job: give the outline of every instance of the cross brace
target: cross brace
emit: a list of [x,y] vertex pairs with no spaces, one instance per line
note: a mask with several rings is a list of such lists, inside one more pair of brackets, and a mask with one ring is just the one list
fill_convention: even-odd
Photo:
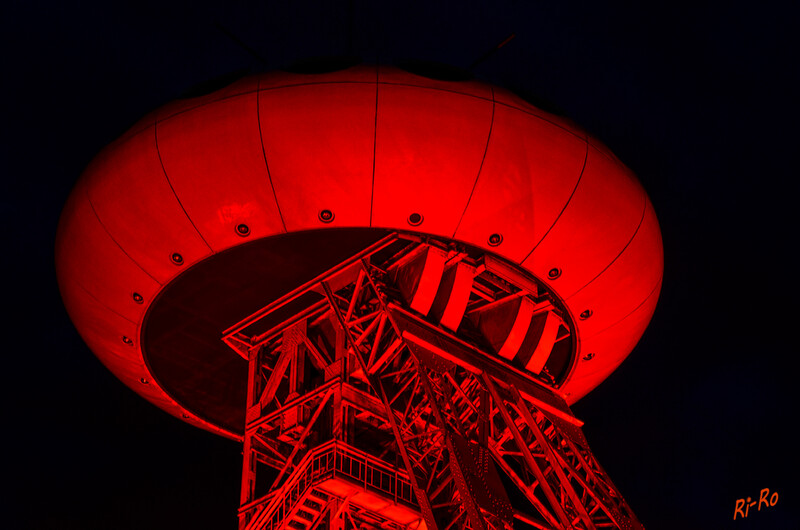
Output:
[[[264,309],[227,333],[225,341],[248,359],[249,367],[239,530],[290,528],[309,530],[313,528],[506,529],[518,526],[548,529],[643,528],[591,452],[577,420],[553,386],[486,350],[472,336],[441,327],[429,316],[413,311],[401,292],[424,243],[403,241],[394,235],[289,295],[292,301],[309,292],[318,295],[305,311],[257,335],[247,336],[246,329],[271,313]],[[466,308],[495,307],[506,293],[493,294],[488,285],[507,289],[508,281],[494,275],[470,299]],[[542,288],[527,278],[513,296],[541,296]],[[462,261],[466,253],[453,253],[445,263]],[[507,277],[513,277],[513,269],[493,266]],[[451,318],[455,311],[450,304],[444,312]],[[517,488],[509,496],[506,483]]]

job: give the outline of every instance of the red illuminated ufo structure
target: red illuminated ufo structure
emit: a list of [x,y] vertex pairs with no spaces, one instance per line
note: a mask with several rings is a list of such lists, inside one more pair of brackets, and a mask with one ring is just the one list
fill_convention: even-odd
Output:
[[651,202],[634,175],[602,144],[565,119],[544,112],[507,91],[478,82],[436,80],[393,68],[360,66],[323,74],[273,73],[243,79],[209,95],[174,102],[148,115],[96,157],[79,180],[62,214],[57,239],[57,276],[66,308],[88,346],[119,379],[151,402],[184,421],[245,443],[239,528],[636,528],[641,526],[592,453],[569,406],[604,380],[629,354],[653,315],[663,272],[661,235]]

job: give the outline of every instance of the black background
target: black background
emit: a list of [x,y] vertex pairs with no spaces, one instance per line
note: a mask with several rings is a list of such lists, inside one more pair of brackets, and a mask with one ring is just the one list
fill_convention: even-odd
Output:
[[[58,216],[72,186],[91,157],[145,114],[198,83],[240,69],[273,70],[313,56],[353,54],[370,63],[422,58],[465,68],[513,32],[515,39],[473,70],[479,79],[535,95],[553,104],[606,143],[639,175],[656,208],[664,238],[666,270],[661,297],[653,321],[631,356],[609,379],[574,408],[599,459],[647,528],[797,528],[796,450],[790,433],[796,420],[795,375],[797,294],[795,236],[798,187],[796,170],[797,12],[787,4],[645,7],[640,3],[594,5],[554,2],[369,2],[232,2],[226,3],[96,2],[7,2],[0,16],[2,47],[2,255],[4,308],[2,362],[2,527],[48,529],[236,528],[240,464],[240,445],[185,425],[138,397],[114,378],[93,356],[73,328],[61,302],[54,274],[53,249]],[[765,487],[780,494],[778,505],[733,522],[735,499],[756,496]],[[220,25],[256,52],[260,60],[220,29]]]

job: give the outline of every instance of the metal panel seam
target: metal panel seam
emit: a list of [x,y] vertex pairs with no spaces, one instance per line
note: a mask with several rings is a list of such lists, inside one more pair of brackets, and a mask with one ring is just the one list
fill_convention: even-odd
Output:
[[166,121],[182,114],[196,110],[204,107],[210,105],[225,101],[234,98],[251,94],[259,90],[255,89],[253,90],[248,90],[227,95],[223,97],[199,103],[197,105],[185,108],[160,117],[158,121]]
[[483,156],[466,204],[451,237],[454,239],[457,232],[469,206],[477,186],[488,151],[490,141],[493,128],[495,114],[496,102],[494,96],[494,87],[491,88],[492,98],[492,113]]
[[569,197],[556,218],[551,225],[542,236],[539,241],[535,243],[532,249],[519,263],[521,264],[525,262],[547,236],[549,233],[556,225],[573,198],[581,182],[586,166],[588,159],[589,145],[588,138],[584,137],[583,139],[586,144],[586,150],[584,162],[575,185]]
[[213,248],[208,243],[191,218],[183,205],[174,188],[165,169],[158,144],[158,138],[157,133],[159,120],[157,118],[154,127],[154,138],[157,156],[164,176],[175,198],[184,214],[198,235],[211,252],[215,252]]
[[378,65],[376,66],[375,73],[376,78],[375,82],[376,84],[375,91],[375,116],[374,121],[373,144],[373,156],[372,173],[371,194],[370,203],[369,226],[372,227],[373,217],[374,191],[376,161],[377,139],[378,107],[379,87],[380,84],[379,79],[380,74]]
[[92,202],[88,192],[88,188],[87,186],[86,193],[87,201],[98,222],[108,236],[123,253],[127,257],[141,270],[148,276],[156,282],[160,286],[164,285],[160,282],[126,252],[124,248],[119,244],[107,228],[100,218]]
[[[499,104],[509,108],[537,118],[561,129],[579,139],[585,139],[586,135],[577,134],[576,131],[569,128],[559,123],[539,114],[527,110],[518,106],[508,103],[502,101],[498,101]],[[580,129],[579,126],[576,125],[576,129]],[[565,119],[569,120],[569,118],[563,117]]]
[[[569,298],[573,298],[575,296],[581,291],[592,283],[608,270],[625,252],[633,241],[640,230],[646,215],[648,201],[646,192],[642,189],[642,193],[644,200],[644,205],[641,218],[637,228],[630,239],[616,257],[612,260],[594,277],[583,286],[574,292]],[[569,299],[565,299],[566,302]]]
[[111,312],[123,319],[129,322],[135,326],[137,326],[136,322],[119,313],[110,307],[100,300],[90,291],[82,284],[76,279],[72,281],[101,306]]
[[270,172],[263,140],[263,134],[261,124],[260,99],[261,85],[261,80],[259,77],[256,94],[256,111],[259,136],[265,167],[272,191],[275,202],[284,231],[284,233],[288,233],[284,218],[282,214],[280,206]]
[[653,288],[636,307],[629,312],[624,316],[619,319],[613,323],[594,333],[590,336],[584,338],[587,340],[597,336],[620,323],[634,313],[644,305],[657,290],[659,290],[663,282],[663,277],[658,280]]

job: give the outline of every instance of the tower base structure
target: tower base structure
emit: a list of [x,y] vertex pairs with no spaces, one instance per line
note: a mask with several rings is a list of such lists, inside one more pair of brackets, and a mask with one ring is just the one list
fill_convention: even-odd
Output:
[[393,233],[227,329],[222,340],[249,362],[239,530],[291,528],[296,530],[370,528],[450,530],[454,528],[487,529],[514,528],[560,529],[643,528],[593,455],[576,419],[558,389],[575,366],[574,325],[562,302],[545,285],[522,270],[485,252],[454,243],[415,235]]

